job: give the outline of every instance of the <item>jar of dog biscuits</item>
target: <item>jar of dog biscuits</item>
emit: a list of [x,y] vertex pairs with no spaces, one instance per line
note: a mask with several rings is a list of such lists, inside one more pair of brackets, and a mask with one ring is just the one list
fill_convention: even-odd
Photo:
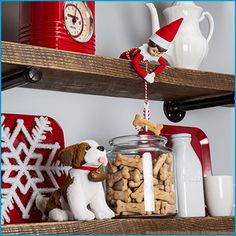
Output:
[[152,135],[130,135],[115,138],[109,141],[112,149],[108,154],[109,162],[107,168],[106,197],[108,204],[114,211],[117,216],[162,216],[172,216],[177,214],[176,197],[176,191],[174,181],[174,161],[172,151],[171,149],[166,147],[167,140],[165,137]]

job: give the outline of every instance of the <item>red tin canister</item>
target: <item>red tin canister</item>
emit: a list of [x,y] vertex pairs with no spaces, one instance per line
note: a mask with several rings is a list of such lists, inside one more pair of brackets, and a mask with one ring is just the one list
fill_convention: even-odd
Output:
[[[73,2],[69,1],[67,2],[20,2],[20,9],[19,42],[39,46],[84,53],[95,54],[95,2]],[[79,34],[74,35],[74,31]]]

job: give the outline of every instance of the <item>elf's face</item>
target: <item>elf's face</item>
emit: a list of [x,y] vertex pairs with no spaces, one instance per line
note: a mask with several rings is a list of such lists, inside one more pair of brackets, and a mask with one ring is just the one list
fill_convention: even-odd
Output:
[[148,46],[148,51],[151,56],[156,57],[160,57],[162,54],[163,53],[159,51],[157,47],[154,47]]
[[162,56],[163,53],[167,51],[167,50],[154,43],[153,41],[149,40],[148,47],[148,51],[150,55],[154,57],[158,57]]

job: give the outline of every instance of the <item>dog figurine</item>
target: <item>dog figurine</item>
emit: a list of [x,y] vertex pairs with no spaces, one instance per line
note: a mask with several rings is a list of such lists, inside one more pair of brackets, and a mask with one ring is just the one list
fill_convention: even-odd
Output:
[[49,221],[85,220],[102,219],[108,219],[115,216],[114,212],[109,208],[106,202],[102,182],[106,177],[106,176],[101,167],[106,166],[108,162],[105,149],[96,142],[92,140],[87,140],[78,144],[72,145],[62,150],[59,154],[59,159],[64,165],[73,167],[69,170],[69,174],[66,178],[61,188],[60,188],[51,194],[50,198],[47,198],[39,194],[36,199],[36,206],[46,217],[47,215]]

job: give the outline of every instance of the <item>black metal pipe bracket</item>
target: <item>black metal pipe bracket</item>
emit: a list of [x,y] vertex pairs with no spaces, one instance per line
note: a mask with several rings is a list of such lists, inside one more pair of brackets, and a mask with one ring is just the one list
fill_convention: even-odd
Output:
[[221,96],[206,98],[196,99],[192,100],[178,101],[165,101],[163,106],[164,112],[166,116],[170,121],[174,122],[178,122],[182,120],[185,116],[187,111],[198,109],[207,108],[217,106],[230,105],[234,105],[234,93],[231,94],[222,96]]
[[42,72],[39,68],[35,67],[28,67],[24,69],[21,69],[11,74],[6,75],[2,77],[2,82],[1,80],[2,86],[2,91],[18,86],[20,86],[27,83],[35,83],[42,79]]

